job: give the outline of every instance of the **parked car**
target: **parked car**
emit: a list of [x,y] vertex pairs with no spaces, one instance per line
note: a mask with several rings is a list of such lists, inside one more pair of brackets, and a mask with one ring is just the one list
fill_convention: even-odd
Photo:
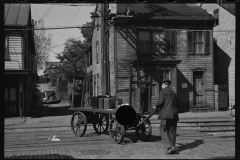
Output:
[[42,93],[42,97],[41,100],[42,98],[42,103],[60,103],[61,99],[58,99],[56,95],[56,92],[52,90],[48,90],[50,91],[45,91]]

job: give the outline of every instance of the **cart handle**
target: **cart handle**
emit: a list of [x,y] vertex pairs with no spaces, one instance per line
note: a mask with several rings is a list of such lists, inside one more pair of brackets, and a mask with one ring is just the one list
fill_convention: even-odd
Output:
[[157,108],[149,115],[141,122],[136,126],[137,128],[141,126],[142,124],[143,126],[143,123],[151,118],[155,113],[158,109]]

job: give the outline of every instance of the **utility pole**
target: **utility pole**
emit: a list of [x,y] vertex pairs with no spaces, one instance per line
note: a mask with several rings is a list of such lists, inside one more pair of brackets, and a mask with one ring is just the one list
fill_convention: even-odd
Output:
[[102,17],[101,18],[101,40],[102,54],[103,52],[102,59],[102,85],[102,94],[107,95],[109,94],[108,77],[109,73],[108,75],[108,54],[107,49],[108,45],[107,41],[108,43],[107,37],[108,39],[108,35],[109,34],[105,33],[107,27],[106,20],[106,3],[102,3],[101,6]]

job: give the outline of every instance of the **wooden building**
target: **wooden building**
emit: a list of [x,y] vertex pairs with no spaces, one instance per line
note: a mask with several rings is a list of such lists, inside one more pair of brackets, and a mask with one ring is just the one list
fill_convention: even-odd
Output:
[[161,87],[160,81],[163,77],[167,77],[172,81],[171,86],[178,95],[180,104],[180,110],[204,111],[215,110],[214,103],[213,40],[212,42],[214,18],[199,6],[195,4],[113,4],[109,5],[105,4],[97,5],[96,15],[101,16],[95,20],[95,26],[92,39],[92,65],[93,87],[93,95],[106,94],[123,99],[123,103],[130,103],[138,112],[139,106],[144,106],[143,109],[147,111],[150,107],[156,104]]
[[31,11],[30,4],[8,4],[4,3],[4,20],[5,51],[5,65],[4,82],[5,92],[4,96],[5,104],[5,117],[18,116],[22,117],[28,115],[28,114],[32,108],[33,95],[34,91],[35,81],[34,76],[36,73],[34,61],[34,57],[35,53],[33,23],[31,16]]
[[214,79],[216,97],[215,100],[216,106],[220,109],[225,109],[234,105],[235,105],[235,44],[236,18],[235,11],[236,13],[235,4],[217,4],[203,4],[200,6],[208,12],[208,13],[213,15],[216,19],[215,24],[213,30],[213,34],[215,50],[214,55],[214,73],[215,81]]

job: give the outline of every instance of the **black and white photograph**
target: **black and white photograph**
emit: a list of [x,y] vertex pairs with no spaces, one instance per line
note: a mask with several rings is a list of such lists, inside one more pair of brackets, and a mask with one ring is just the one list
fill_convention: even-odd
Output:
[[235,134],[235,102],[237,98],[235,91],[235,57],[239,43],[236,39],[237,13],[237,1],[227,2],[223,0],[195,1],[187,3],[176,1],[162,1],[156,2],[132,0],[119,1],[115,0],[101,2],[89,0],[76,1],[46,0],[41,2],[29,0],[4,1],[3,34],[5,62],[4,60],[3,94],[4,108],[3,112],[4,124],[4,159],[235,159],[240,158],[237,152]]

